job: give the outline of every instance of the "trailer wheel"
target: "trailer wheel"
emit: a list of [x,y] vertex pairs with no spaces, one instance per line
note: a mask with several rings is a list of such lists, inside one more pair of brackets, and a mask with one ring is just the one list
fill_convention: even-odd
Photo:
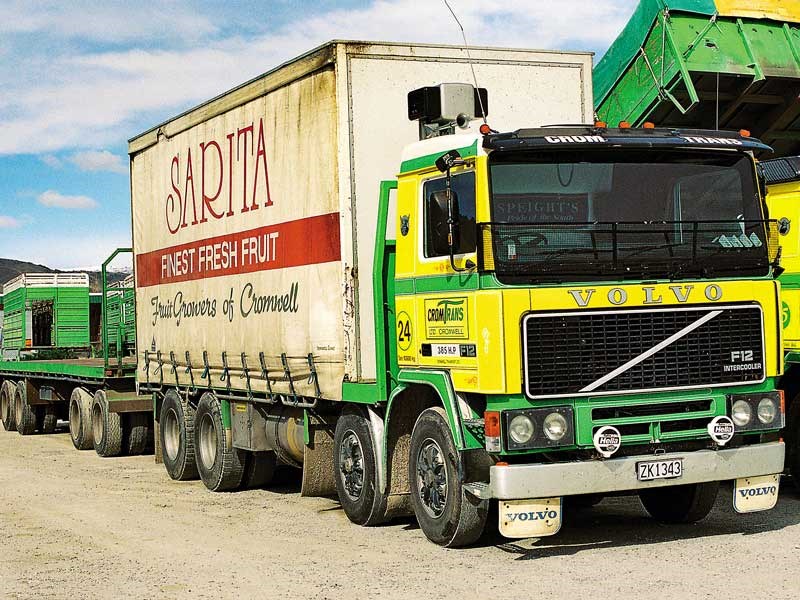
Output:
[[277,459],[275,453],[271,451],[265,452],[251,452],[247,455],[241,487],[243,489],[256,489],[265,487],[272,481],[276,467]]
[[6,431],[16,431],[16,412],[15,399],[16,387],[10,380],[5,380],[0,387],[0,418],[2,418],[3,426]]
[[215,393],[207,392],[201,396],[195,416],[195,427],[194,431],[197,469],[201,479],[208,489],[214,491],[226,491],[238,488],[242,482],[246,456],[245,452],[228,444],[228,437],[223,426],[221,404]]
[[704,483],[684,485],[671,487],[643,490],[639,492],[640,501],[648,513],[658,521],[671,524],[694,523],[706,517],[712,509],[716,499],[719,488],[719,482]]
[[412,503],[417,520],[425,536],[434,543],[447,547],[460,547],[476,542],[483,532],[486,524],[489,501],[480,500],[465,492],[458,474],[458,453],[454,444],[445,411],[440,407],[428,408],[421,413],[413,429],[410,445],[409,476]]
[[133,413],[129,415],[127,426],[123,428],[123,447],[127,455],[140,455],[144,453],[148,446],[149,436],[151,431],[150,421],[151,419],[148,413]]
[[17,430],[21,435],[30,435],[34,433],[36,429],[36,415],[33,409],[28,403],[25,383],[22,382],[16,386],[15,395],[15,406],[16,408],[15,419]]
[[192,480],[198,478],[195,456],[194,434],[195,412],[186,400],[181,398],[175,390],[170,390],[165,393],[159,417],[159,433],[164,465],[170,477],[174,480]]
[[37,419],[37,429],[46,434],[51,434],[55,432],[58,420],[55,406],[41,406],[36,409]]
[[102,457],[120,456],[122,448],[122,431],[120,415],[109,411],[108,401],[104,390],[98,390],[95,394],[92,406],[92,433],[95,451]]
[[91,419],[93,396],[85,390],[81,388],[76,388],[71,392],[69,407],[69,423],[70,437],[75,448],[79,450],[85,450],[92,449],[94,444]]
[[363,526],[371,526],[379,524],[384,521],[385,513],[382,492],[378,489],[374,447],[369,427],[364,417],[354,414],[344,414],[337,421],[334,437],[334,460],[335,480],[338,498],[345,513],[351,522]]

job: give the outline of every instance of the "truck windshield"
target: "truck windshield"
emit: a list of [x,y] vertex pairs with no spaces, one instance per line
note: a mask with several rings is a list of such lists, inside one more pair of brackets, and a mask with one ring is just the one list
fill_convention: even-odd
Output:
[[537,153],[494,152],[490,158],[490,172],[492,223],[482,225],[484,241],[490,231],[492,256],[484,244],[484,266],[506,282],[687,278],[767,275],[769,268],[766,228],[751,158],[736,152],[607,149]]

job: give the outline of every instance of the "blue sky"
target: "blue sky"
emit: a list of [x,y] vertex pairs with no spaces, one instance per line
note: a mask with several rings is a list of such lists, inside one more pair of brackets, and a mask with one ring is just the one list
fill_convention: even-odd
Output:
[[[67,2],[2,0],[0,7],[0,257],[27,260],[66,270],[97,267],[113,248],[130,244],[130,221],[127,140],[158,123],[330,39],[350,39],[460,43],[460,32],[441,0],[290,0],[209,2],[77,0]],[[632,13],[637,0],[451,0],[472,44],[604,52]]]

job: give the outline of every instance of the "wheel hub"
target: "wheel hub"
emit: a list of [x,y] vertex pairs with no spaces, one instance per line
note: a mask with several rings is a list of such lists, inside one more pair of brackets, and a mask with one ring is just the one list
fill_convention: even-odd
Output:
[[359,440],[356,434],[352,431],[347,431],[339,447],[339,453],[340,475],[344,490],[352,500],[358,500],[363,492],[364,476],[364,466],[363,451]]
[[218,445],[217,432],[215,424],[210,414],[204,414],[200,424],[200,455],[202,464],[207,470],[211,470],[214,466],[216,459]]
[[180,445],[180,431],[177,414],[171,407],[167,412],[162,426],[164,442],[164,450],[170,460],[174,461],[177,457]]
[[429,438],[421,445],[417,458],[417,487],[422,504],[428,514],[436,519],[444,513],[446,507],[448,486],[447,481],[447,468],[443,452],[435,440]]

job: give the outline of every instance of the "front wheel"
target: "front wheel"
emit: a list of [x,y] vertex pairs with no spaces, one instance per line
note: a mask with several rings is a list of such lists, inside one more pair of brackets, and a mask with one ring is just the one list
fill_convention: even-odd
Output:
[[719,490],[719,482],[710,482],[708,483],[692,484],[670,487],[648,489],[640,491],[639,495],[641,503],[650,515],[658,521],[671,524],[694,523],[706,517],[713,507]]
[[457,547],[469,545],[477,540],[483,532],[486,524],[489,502],[466,493],[458,475],[458,453],[454,444],[445,411],[440,407],[426,409],[419,417],[412,432],[410,445],[409,478],[411,489],[411,498],[417,520],[425,536],[434,543],[447,547]]

